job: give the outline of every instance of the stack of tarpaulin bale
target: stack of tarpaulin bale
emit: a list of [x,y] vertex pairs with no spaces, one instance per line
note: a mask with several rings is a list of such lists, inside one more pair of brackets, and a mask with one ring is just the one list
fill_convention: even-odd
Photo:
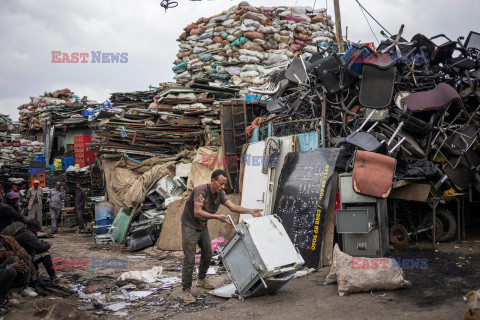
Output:
[[42,156],[43,152],[44,144],[41,142],[32,141],[23,139],[16,141],[5,141],[1,142],[0,151],[0,161],[9,166],[13,166],[17,165],[21,166],[28,165],[34,160],[36,156]]
[[253,85],[258,86],[264,85],[268,80],[269,76],[285,69],[293,57],[305,52],[317,52],[317,45],[326,47],[336,39],[332,30],[333,23],[325,13],[325,9],[314,10],[308,7],[291,7],[257,8],[250,6],[246,1],[210,18],[201,18],[197,21],[188,25],[178,39],[180,49],[173,69],[177,83],[187,83],[191,81],[233,85],[244,87]]
[[14,129],[14,126],[11,119],[9,115],[0,114],[0,132],[11,131],[15,130]]
[[57,90],[53,92],[46,92],[41,96],[31,97],[29,102],[21,105],[18,107],[19,113],[19,118],[20,126],[25,129],[27,128],[31,130],[41,130],[44,124],[45,119],[49,118],[51,110],[63,106],[69,106],[73,104],[72,99],[75,98],[74,94],[68,89],[63,89],[61,90]]
[[91,116],[92,112],[86,112],[86,110],[92,110],[103,107],[95,101],[90,100],[86,97],[81,98],[69,89],[65,88],[51,92],[45,92],[42,96],[31,97],[29,102],[18,106],[20,127],[21,131],[41,131],[47,120],[47,125],[58,124],[65,119],[75,118],[79,120],[93,120]]

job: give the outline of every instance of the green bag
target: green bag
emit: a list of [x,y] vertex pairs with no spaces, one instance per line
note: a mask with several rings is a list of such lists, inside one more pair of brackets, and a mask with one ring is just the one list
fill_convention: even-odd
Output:
[[174,72],[179,70],[186,69],[187,67],[187,63],[186,61],[181,63],[177,65],[176,64],[173,68],[172,66],[172,69]]
[[251,40],[245,37],[240,37],[238,38],[230,44],[232,45],[230,46],[238,46],[247,42],[247,41],[251,41]]

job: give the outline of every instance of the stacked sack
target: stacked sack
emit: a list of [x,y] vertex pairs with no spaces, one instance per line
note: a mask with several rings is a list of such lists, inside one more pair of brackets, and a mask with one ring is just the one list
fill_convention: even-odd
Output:
[[26,140],[23,139],[19,141],[5,141],[0,143],[0,161],[6,164],[11,165],[28,165],[34,160],[36,156],[42,156],[43,154],[44,144],[41,142]]
[[45,92],[43,96],[31,97],[31,101],[18,107],[19,113],[19,120],[21,128],[25,129],[28,128],[35,131],[42,129],[44,122],[50,115],[50,110],[54,108],[69,106],[73,105],[72,99],[78,98],[68,89],[64,89],[60,90],[57,90],[53,92]]
[[270,75],[285,69],[295,56],[304,52],[317,52],[317,45],[326,46],[336,40],[332,30],[333,23],[325,14],[325,9],[313,10],[308,7],[292,7],[258,8],[252,7],[245,1],[225,12],[209,18],[202,18],[184,28],[184,33],[177,39],[180,49],[172,69],[175,73],[174,79],[180,84],[184,84],[192,80],[232,84],[243,87],[250,86],[260,86],[266,83]]
[[14,131],[15,127],[9,115],[0,114],[0,132],[3,132],[8,131],[6,132]]

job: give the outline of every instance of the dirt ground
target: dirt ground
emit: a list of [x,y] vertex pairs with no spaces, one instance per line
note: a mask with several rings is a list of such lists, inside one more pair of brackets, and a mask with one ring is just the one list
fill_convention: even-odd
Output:
[[[425,241],[410,245],[406,250],[389,252],[390,257],[406,259],[428,259],[428,269],[404,270],[406,278],[413,283],[410,288],[393,291],[360,293],[339,297],[336,285],[323,286],[328,267],[308,275],[292,280],[278,292],[269,296],[249,298],[245,300],[216,298],[194,287],[193,294],[199,297],[199,303],[185,306],[179,299],[180,287],[158,290],[152,295],[132,302],[129,307],[115,312],[100,310],[79,310],[75,308],[89,306],[94,308],[94,303],[80,300],[77,295],[69,295],[61,292],[31,299],[22,299],[20,306],[13,307],[5,319],[19,320],[30,319],[139,319],[237,319],[241,318],[268,319],[305,319],[312,318],[335,319],[461,319],[465,310],[464,295],[471,290],[480,289],[480,232],[467,229],[467,242],[453,242],[437,244],[437,252],[432,251],[431,244]],[[95,245],[90,235],[78,235],[70,230],[52,238],[52,256],[64,259],[76,267],[82,265],[79,259],[89,259],[86,270],[81,268],[57,270],[58,274],[70,284],[80,284],[85,286],[84,293],[103,292],[114,296],[120,294],[119,287],[128,291],[147,289],[145,284],[114,283],[122,272],[134,270],[147,270],[154,266],[163,266],[165,275],[181,277],[182,252],[160,251],[152,248],[136,253],[131,253],[122,244]],[[229,283],[228,275],[220,269],[219,273],[211,278],[216,286]],[[120,259],[126,259],[127,265],[114,263]],[[45,271],[42,266],[39,271],[45,275]],[[100,267],[99,261],[105,264]]]

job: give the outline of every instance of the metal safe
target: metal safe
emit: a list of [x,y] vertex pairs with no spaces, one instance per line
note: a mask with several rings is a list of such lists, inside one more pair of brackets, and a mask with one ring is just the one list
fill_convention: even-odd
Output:
[[384,256],[388,249],[389,242],[387,214],[387,200],[357,193],[353,190],[352,173],[339,174],[340,210],[336,210],[336,222],[337,233],[342,235],[343,252],[352,256],[375,257]]

